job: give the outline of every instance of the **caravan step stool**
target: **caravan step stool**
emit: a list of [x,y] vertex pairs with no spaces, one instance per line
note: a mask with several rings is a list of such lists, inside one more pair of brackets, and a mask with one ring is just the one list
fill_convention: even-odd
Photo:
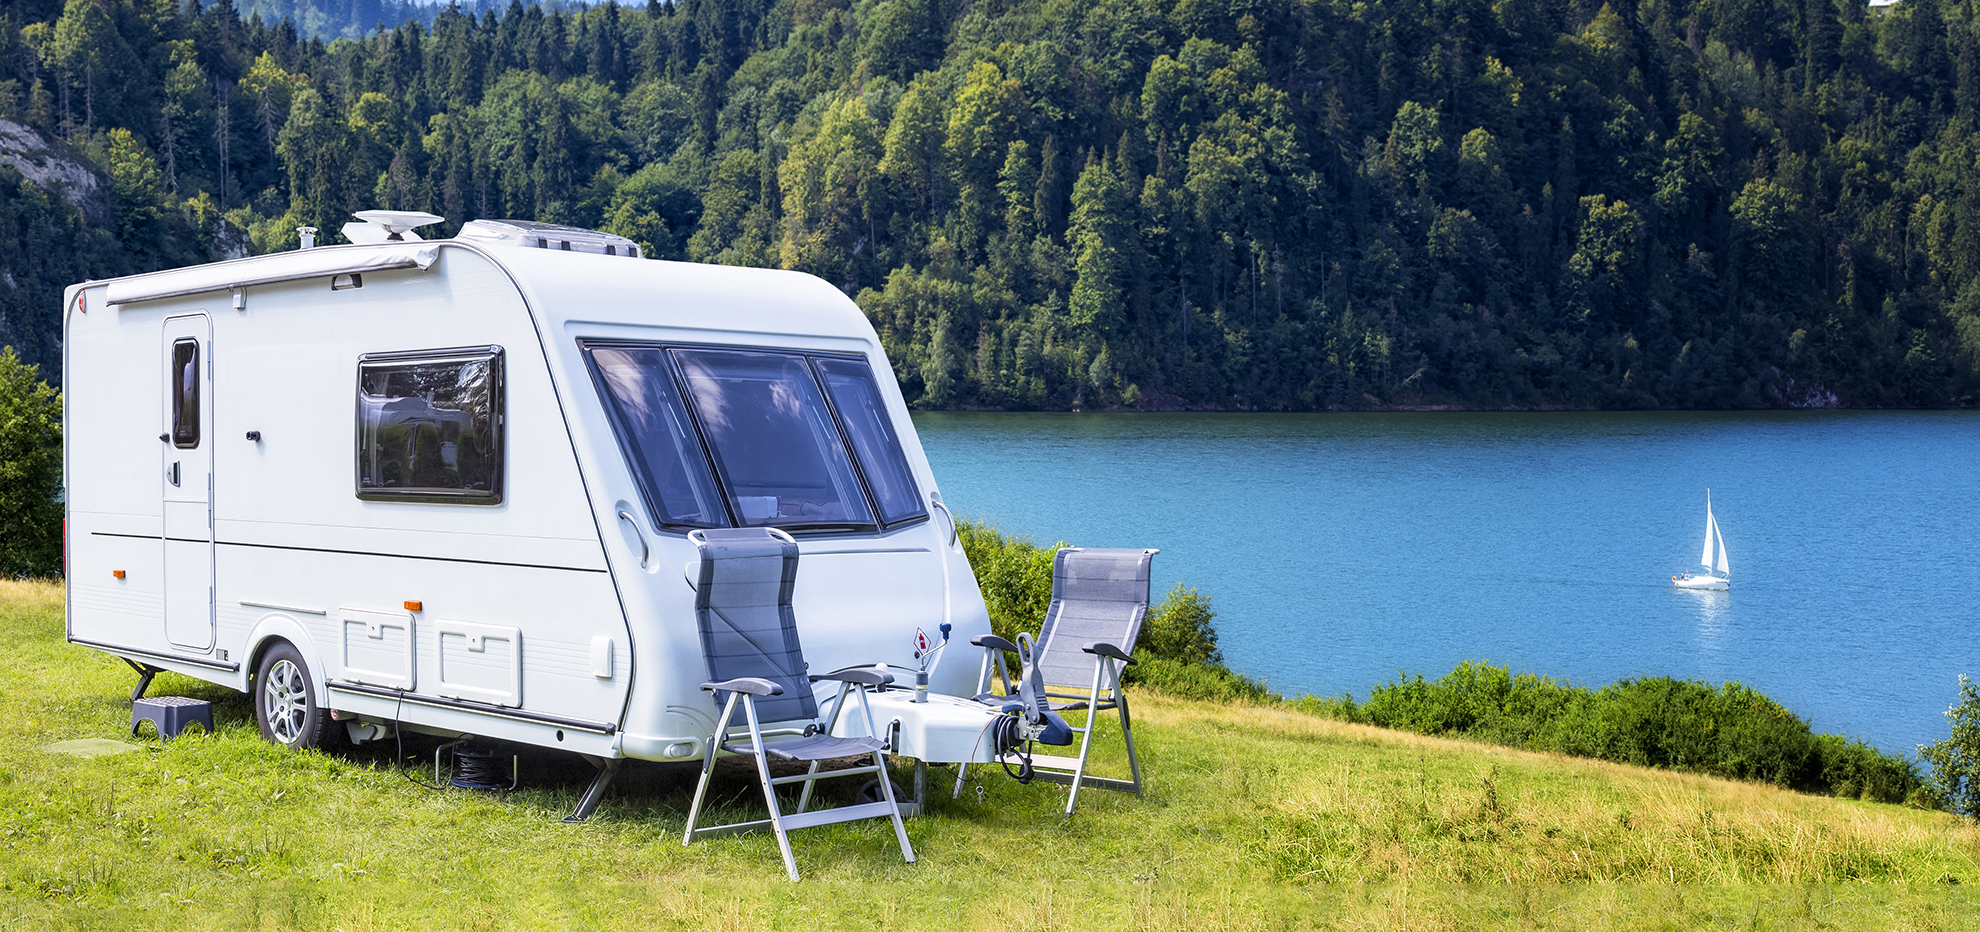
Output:
[[186,725],[196,722],[201,724],[209,735],[214,730],[210,702],[184,697],[153,697],[136,700],[133,705],[131,735],[137,737],[141,723],[146,720],[152,721],[162,740],[168,741],[178,735]]

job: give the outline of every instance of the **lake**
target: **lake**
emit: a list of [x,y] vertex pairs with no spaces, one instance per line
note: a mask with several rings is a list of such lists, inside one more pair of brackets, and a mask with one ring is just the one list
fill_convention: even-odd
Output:
[[[1980,412],[1751,412],[1747,413],[1073,414],[919,413],[914,419],[946,499],[957,513],[1045,543],[1158,548],[1155,599],[1179,580],[1212,597],[1226,663],[1286,695],[1351,693],[1358,699],[1402,670],[1436,679],[1464,659],[1483,660],[1592,686],[1644,675],[1747,683],[1809,720],[1817,731],[1854,735],[1892,753],[1945,737],[1959,672],[1980,678],[1980,547]],[[1696,566],[1703,537],[1708,486],[1731,560],[1731,592],[1675,591],[1668,577]]]

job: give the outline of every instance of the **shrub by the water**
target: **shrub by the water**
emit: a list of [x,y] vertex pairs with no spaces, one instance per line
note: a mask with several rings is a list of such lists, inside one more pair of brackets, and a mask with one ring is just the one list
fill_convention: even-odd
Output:
[[1218,638],[1214,625],[1215,613],[1210,606],[1210,600],[1196,589],[1178,582],[1147,617],[1140,635],[1137,650],[1187,665],[1223,665],[1223,658],[1217,644]]
[[12,346],[0,348],[0,577],[48,577],[62,572],[62,507],[59,502],[62,477],[61,428],[61,398],[55,390],[39,379],[37,367],[22,364]]
[[1263,683],[1230,670],[1222,659],[1210,598],[1193,588],[1178,582],[1147,616],[1136,651],[1137,663],[1128,668],[1127,682],[1141,684],[1181,697],[1213,701],[1278,701],[1278,697],[1268,692]]
[[1405,676],[1375,688],[1366,703],[1338,702],[1326,711],[1354,721],[1426,734],[1458,736],[1523,748],[1769,783],[1778,786],[1885,802],[1918,801],[1924,781],[1915,762],[1882,753],[1858,740],[1813,733],[1807,722],[1760,693],[1733,681],[1718,686],[1666,677],[1627,679],[1593,690],[1530,673],[1512,674],[1509,668],[1467,661],[1436,682]]
[[975,575],[990,617],[993,634],[1014,642],[1019,632],[1037,633],[1050,601],[1053,557],[1057,547],[1041,547],[1027,539],[1006,535],[977,521],[964,519],[957,523],[960,539]]
[[1931,788],[1950,811],[1980,820],[1980,690],[1963,674],[1959,676],[1958,696],[1954,704],[1945,713],[1952,726],[1950,737],[1919,748],[1919,753],[1933,769]]

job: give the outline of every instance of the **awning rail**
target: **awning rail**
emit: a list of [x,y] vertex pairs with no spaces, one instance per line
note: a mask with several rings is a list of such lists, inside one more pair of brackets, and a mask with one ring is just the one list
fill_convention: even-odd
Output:
[[437,259],[441,244],[427,241],[378,245],[327,247],[299,250],[128,277],[111,282],[105,291],[108,304],[120,305],[283,282],[339,275],[412,268],[427,270]]

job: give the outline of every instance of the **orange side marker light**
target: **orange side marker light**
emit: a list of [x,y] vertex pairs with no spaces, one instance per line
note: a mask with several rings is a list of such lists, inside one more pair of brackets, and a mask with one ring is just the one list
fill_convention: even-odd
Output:
[[126,570],[118,569],[112,571],[113,578],[122,579],[126,578]]
[[407,600],[403,604],[406,611],[413,612],[421,612],[424,604],[420,601]]

